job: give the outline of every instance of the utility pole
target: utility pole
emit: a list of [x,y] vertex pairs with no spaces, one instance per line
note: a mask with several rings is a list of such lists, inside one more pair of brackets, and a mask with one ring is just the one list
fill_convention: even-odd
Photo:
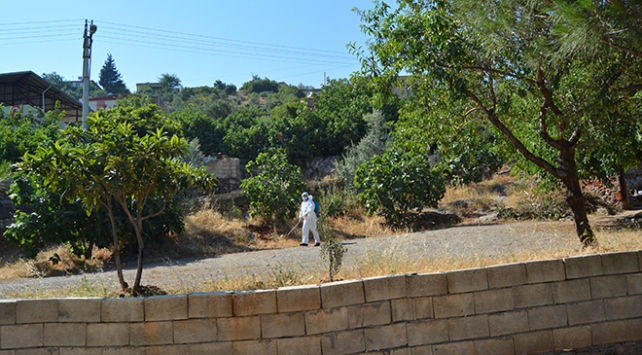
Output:
[[97,26],[93,24],[93,19],[91,22],[88,29],[88,24],[86,19],[85,23],[83,47],[83,95],[82,118],[83,130],[87,130],[87,118],[89,110],[88,104],[89,94],[90,73],[91,57],[91,48],[93,40],[92,37],[97,30]]

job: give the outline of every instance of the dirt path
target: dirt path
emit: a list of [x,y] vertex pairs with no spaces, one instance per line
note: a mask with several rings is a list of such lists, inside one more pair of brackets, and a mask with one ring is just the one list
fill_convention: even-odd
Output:
[[[344,243],[348,250],[344,262],[344,267],[353,267],[366,260],[381,262],[392,260],[420,260],[424,261],[470,259],[493,257],[505,257],[526,252],[538,253],[544,251],[577,251],[580,246],[574,233],[572,222],[519,222],[514,223],[480,226],[464,226],[395,236],[349,240]],[[142,284],[154,285],[166,290],[186,291],[198,288],[201,283],[228,277],[257,275],[261,277],[283,271],[291,270],[302,276],[324,269],[319,248],[310,246],[273,250],[267,250],[223,255],[211,258],[181,260],[145,265]],[[115,271],[107,271],[65,276],[13,280],[0,282],[0,298],[6,298],[17,292],[39,295],[58,289],[84,287],[112,292],[118,288]],[[126,280],[134,280],[135,267],[124,270]]]

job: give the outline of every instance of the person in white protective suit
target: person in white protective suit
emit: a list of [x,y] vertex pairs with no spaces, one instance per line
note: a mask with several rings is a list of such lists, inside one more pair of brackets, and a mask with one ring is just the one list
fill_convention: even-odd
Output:
[[303,192],[301,196],[302,200],[299,217],[300,220],[303,220],[302,233],[302,239],[301,246],[307,246],[309,238],[309,232],[312,231],[314,238],[315,242],[315,246],[320,246],[320,239],[319,234],[316,228],[317,217],[315,211],[315,205],[313,199],[313,197],[306,192]]

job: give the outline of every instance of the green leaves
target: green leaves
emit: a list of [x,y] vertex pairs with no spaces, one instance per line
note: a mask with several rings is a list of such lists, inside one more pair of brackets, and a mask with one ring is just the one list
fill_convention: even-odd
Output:
[[286,218],[293,218],[299,207],[299,197],[305,187],[302,175],[298,167],[288,163],[286,154],[282,149],[259,154],[255,161],[250,161],[247,165],[247,171],[255,175],[242,181],[241,188],[250,201],[253,215],[257,215],[270,220],[282,220]]
[[433,171],[427,157],[409,153],[404,153],[392,147],[382,155],[377,156],[360,166],[355,173],[354,184],[357,189],[359,198],[366,204],[366,210],[370,213],[376,212],[385,217],[388,222],[394,225],[401,225],[404,221],[404,213],[411,210],[420,212],[424,206],[436,207],[438,202],[443,196],[445,192],[445,181],[439,172]]

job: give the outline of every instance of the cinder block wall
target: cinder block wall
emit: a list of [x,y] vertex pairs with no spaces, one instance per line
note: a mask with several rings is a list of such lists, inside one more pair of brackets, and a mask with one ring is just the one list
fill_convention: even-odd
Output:
[[316,285],[237,293],[200,293],[139,299],[57,299],[0,301],[0,355],[51,354],[357,354],[365,353],[394,354],[526,354],[628,341],[642,341],[642,252],[625,252],[531,262],[432,274],[408,274]]

